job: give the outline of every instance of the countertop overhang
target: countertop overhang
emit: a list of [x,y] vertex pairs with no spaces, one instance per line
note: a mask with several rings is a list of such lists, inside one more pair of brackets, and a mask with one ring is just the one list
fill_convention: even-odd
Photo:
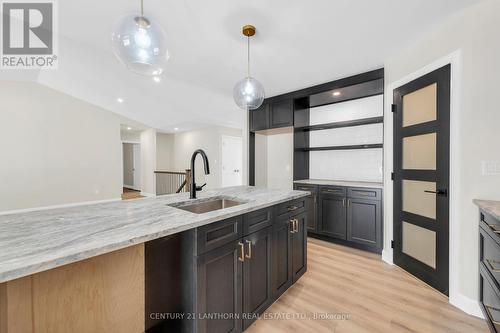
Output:
[[189,193],[168,195],[133,200],[30,212],[7,215],[0,215],[0,283],[8,281],[93,257],[201,226],[309,195],[306,191],[267,189],[245,186],[240,186],[197,192],[199,200],[220,196],[247,202],[237,206],[201,214],[195,214],[167,205],[189,201]]
[[500,201],[474,199],[473,202],[481,209],[485,212],[493,216],[495,219],[500,220]]

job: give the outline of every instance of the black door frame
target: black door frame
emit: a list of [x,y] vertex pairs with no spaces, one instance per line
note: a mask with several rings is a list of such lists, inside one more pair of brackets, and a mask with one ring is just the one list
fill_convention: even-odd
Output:
[[[449,190],[450,162],[450,118],[451,96],[451,64],[449,64],[422,76],[394,90],[393,97],[393,102],[396,106],[394,118],[394,190],[394,221],[393,228],[394,250],[393,256],[395,264],[401,267],[446,295],[449,294],[449,212],[450,201],[448,192],[445,197],[437,195],[436,214],[436,220],[402,211],[402,179],[407,179],[425,181],[435,181],[437,189]],[[402,145],[404,136],[437,132],[437,145],[436,154],[437,170],[402,170]],[[411,92],[427,86],[437,82],[437,120],[402,128],[402,97]],[[405,218],[410,223],[417,225],[436,232],[436,269],[426,265],[402,252],[402,222]]]

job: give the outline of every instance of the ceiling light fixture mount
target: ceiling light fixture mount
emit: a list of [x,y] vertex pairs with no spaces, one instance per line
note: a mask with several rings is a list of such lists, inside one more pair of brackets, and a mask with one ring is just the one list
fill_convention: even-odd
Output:
[[250,75],[250,37],[254,36],[256,32],[255,26],[251,25],[245,25],[242,29],[242,34],[247,37],[247,77],[237,82],[233,90],[233,97],[235,102],[241,109],[248,110],[253,110],[259,108],[263,103],[265,96],[265,92],[261,83]]
[[139,15],[135,14],[125,16],[118,22],[112,36],[112,42],[113,50],[118,59],[131,71],[138,74],[150,76],[160,75],[164,70],[169,57],[169,53],[166,44],[166,37],[162,27],[144,16],[143,0],[141,0],[141,11]]

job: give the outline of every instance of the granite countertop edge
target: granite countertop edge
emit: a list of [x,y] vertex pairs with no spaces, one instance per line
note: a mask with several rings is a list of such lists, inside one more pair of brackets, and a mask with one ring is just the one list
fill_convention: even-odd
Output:
[[383,189],[385,183],[379,182],[353,181],[333,180],[310,179],[306,179],[304,180],[297,180],[293,182],[296,184],[308,184],[312,185],[335,186],[358,187],[367,188],[378,188]]
[[[29,275],[45,271],[136,245],[229,218],[307,196],[310,192],[291,190],[271,190],[245,186],[239,186],[197,193],[200,200],[221,196],[247,202],[240,205],[203,214],[190,213],[167,205],[183,203],[189,200],[186,193],[138,199],[136,200],[97,204],[6,215],[0,215],[0,284]],[[89,228],[98,225],[99,218],[105,223],[113,222],[114,226],[104,229],[100,238],[99,231],[93,231],[80,237],[76,234],[81,230],[71,230],[71,216],[76,216],[79,212],[85,216],[84,222],[89,222]],[[63,234],[51,248],[51,234],[56,233],[57,226],[52,225],[50,219],[56,224],[59,216],[64,216],[63,227],[67,228],[69,223],[70,235],[65,240]],[[16,237],[15,231],[13,238],[8,240],[10,232],[19,224],[29,231],[29,237]],[[126,210],[133,210],[139,206],[137,214],[133,214],[134,224],[116,221],[131,213]],[[126,228],[130,230],[114,238],[105,238],[108,233]],[[120,209],[120,213],[109,217],[95,213],[108,209],[115,211]],[[148,205],[166,215],[162,217],[148,215]],[[151,227],[147,222],[136,221],[142,218],[146,221],[153,220],[158,226]],[[92,237],[93,245],[87,245],[84,239],[79,238]],[[27,243],[30,239],[35,239],[32,250]],[[46,234],[36,229],[47,228]],[[42,248],[38,253],[36,247],[40,244]],[[21,253],[17,256],[16,245]],[[36,223],[33,228],[28,223]],[[93,209],[94,215],[87,212]],[[171,224],[167,220],[176,220]],[[70,246],[75,241],[75,248]],[[253,195],[258,197],[252,201]]]
[[496,219],[500,221],[500,201],[474,199],[473,202],[481,209],[485,212],[491,215]]

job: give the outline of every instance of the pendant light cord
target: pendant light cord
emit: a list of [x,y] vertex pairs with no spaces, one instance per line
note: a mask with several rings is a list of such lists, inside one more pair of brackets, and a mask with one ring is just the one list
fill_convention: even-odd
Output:
[[247,36],[247,77],[250,77],[250,36]]
[[143,0],[141,0],[141,17],[144,17],[143,4]]

